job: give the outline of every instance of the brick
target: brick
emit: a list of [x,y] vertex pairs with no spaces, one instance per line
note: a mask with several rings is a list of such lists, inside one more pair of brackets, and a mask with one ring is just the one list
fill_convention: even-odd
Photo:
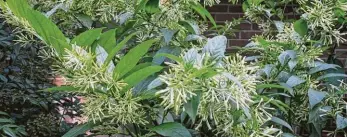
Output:
[[292,15],[286,15],[284,16],[288,19],[300,19],[300,15],[296,15],[290,14]]
[[228,41],[228,45],[230,45],[227,47],[231,48],[235,46],[242,47],[249,43],[249,41],[245,39],[232,39]]
[[229,8],[229,13],[243,13],[242,6],[240,5],[230,5]]
[[228,5],[215,5],[211,7],[206,8],[208,9],[208,11],[213,12],[228,12]]
[[281,8],[283,11],[284,9],[284,13],[293,13],[296,7],[297,6],[286,6],[285,9],[283,5]]
[[238,14],[216,14],[215,17],[216,21],[224,21],[222,22],[229,21],[233,21],[231,20],[236,19],[240,18],[240,15]]
[[252,24],[248,23],[242,23],[236,27],[238,28],[236,29],[242,30],[240,31],[245,30],[252,30],[253,28],[252,29]]
[[239,39],[240,37],[240,32],[236,32],[232,34],[228,34],[225,36],[229,39]]
[[241,39],[249,39],[253,37],[255,35],[259,35],[262,33],[259,31],[245,31],[240,33]]
[[233,3],[229,2],[229,0],[221,0],[220,3],[221,4],[231,4]]

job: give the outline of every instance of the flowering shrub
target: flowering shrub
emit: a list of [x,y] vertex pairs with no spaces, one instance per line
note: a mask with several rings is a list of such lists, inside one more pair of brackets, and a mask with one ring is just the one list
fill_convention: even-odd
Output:
[[[299,136],[299,129],[313,137],[320,136],[325,124],[330,120],[336,120],[336,129],[329,134],[335,136],[342,133],[347,126],[344,109],[346,104],[343,98],[346,88],[342,78],[347,76],[339,71],[340,65],[326,63],[318,57],[325,51],[344,41],[340,28],[344,23],[345,2],[341,0],[337,1],[308,1],[304,0],[279,2],[258,0],[249,0],[242,2],[246,18],[259,24],[265,34],[256,37],[237,54],[226,55],[227,37],[223,35],[233,31],[232,28],[238,21],[228,23],[224,26],[217,25],[204,6],[220,2],[213,0],[209,0],[201,4],[196,0],[139,0],[110,2],[102,0],[98,1],[90,0],[85,1],[71,0],[62,1],[18,0],[1,1],[2,15],[11,24],[17,26],[20,33],[30,38],[34,36],[50,47],[41,54],[46,59],[55,60],[54,71],[66,79],[66,86],[48,88],[47,91],[62,91],[69,92],[82,96],[86,99],[82,109],[84,116],[88,118],[85,122],[66,133],[64,137],[76,136],[89,130],[94,135],[104,134],[113,135],[118,134],[134,136],[170,136],[174,137],[209,136],[258,137]],[[286,20],[278,7],[289,4],[298,4],[298,13],[302,15],[300,20]],[[207,38],[203,35],[208,29],[208,21],[216,33]],[[245,57],[241,55],[250,52],[256,55]],[[37,6],[37,10],[32,9],[31,5]],[[77,27],[86,31],[78,32]],[[59,24],[58,19],[64,19]],[[36,10],[47,13],[45,15]]]

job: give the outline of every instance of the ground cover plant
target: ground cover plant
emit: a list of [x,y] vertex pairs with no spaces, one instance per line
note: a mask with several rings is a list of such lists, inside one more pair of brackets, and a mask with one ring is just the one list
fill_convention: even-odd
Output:
[[[225,25],[217,25],[205,7],[220,2],[216,0],[207,0],[202,3],[198,0],[138,0],[126,1],[88,0],[84,1],[74,0],[52,1],[28,0],[8,0],[0,2],[3,17],[7,23],[17,27],[15,35],[19,44],[27,45],[34,43],[47,45],[40,55],[43,61],[52,61],[52,73],[61,75],[65,80],[64,86],[46,88],[44,93],[68,93],[84,98],[81,110],[84,121],[62,136],[69,137],[88,134],[89,136],[104,135],[192,137],[190,136],[263,137],[283,137],[305,136],[316,137],[321,136],[324,129],[329,136],[346,136],[345,129],[347,125],[344,95],[347,89],[344,79],[346,76],[335,55],[331,54],[328,61],[319,58],[326,50],[333,50],[341,43],[347,41],[342,37],[345,20],[346,2],[342,0],[327,0],[317,1],[300,0],[266,1],[261,0],[229,1],[233,3],[242,2],[245,13],[245,19],[259,24],[264,34],[252,38],[251,42],[235,54],[226,54],[227,42],[227,35],[231,34],[240,20],[225,23]],[[21,126],[8,126],[4,125],[0,133],[12,136],[26,136]],[[289,4],[297,5],[295,13],[302,15],[300,19],[287,19],[283,17],[283,7]],[[325,129],[325,123],[334,121],[335,129]],[[4,124],[14,123],[10,120],[5,120]],[[8,134],[9,129],[16,132]],[[7,114],[3,113],[5,119]]]

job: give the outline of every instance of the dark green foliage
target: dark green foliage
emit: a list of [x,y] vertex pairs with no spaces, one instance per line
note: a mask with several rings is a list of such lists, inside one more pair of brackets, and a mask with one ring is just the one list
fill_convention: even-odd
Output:
[[[72,107],[78,107],[77,105],[68,100],[60,100],[67,97],[71,98],[71,95],[58,93],[49,93],[41,91],[40,90],[53,86],[49,78],[54,76],[51,73],[51,65],[54,60],[44,60],[39,56],[39,52],[45,48],[43,45],[38,45],[22,46],[14,43],[15,38],[11,35],[12,28],[5,23],[1,23],[0,36],[1,41],[0,44],[0,110],[7,112],[16,124],[23,125],[22,128],[28,132],[28,136],[46,136],[59,137],[70,128],[68,125],[62,123],[61,118],[62,117],[58,112],[57,107],[60,106],[67,109],[75,109]],[[64,113],[70,115],[72,114]]]

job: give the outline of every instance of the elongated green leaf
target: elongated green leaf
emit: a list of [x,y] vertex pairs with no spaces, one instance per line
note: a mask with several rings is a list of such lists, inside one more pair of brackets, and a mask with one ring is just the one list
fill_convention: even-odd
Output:
[[330,73],[326,74],[317,78],[317,80],[321,80],[332,77],[347,77],[347,75],[346,74],[338,73]]
[[124,77],[126,77],[137,71],[152,65],[152,63],[148,62],[144,63],[141,63],[135,66],[133,69],[123,76]]
[[340,114],[337,114],[336,119],[336,129],[338,130],[343,129],[347,127],[347,118],[342,117]]
[[335,64],[322,64],[318,66],[311,69],[310,68],[309,74],[313,74],[318,72],[330,69],[334,69],[339,68],[339,66]]
[[179,21],[179,24],[185,28],[187,29],[187,31],[193,34],[198,34],[199,36],[200,33],[192,23],[187,21]]
[[6,83],[8,82],[8,79],[4,76],[0,74],[0,80]]
[[91,46],[94,42],[96,40],[99,38],[103,29],[104,28],[98,28],[96,29],[91,29],[80,34],[74,38],[71,42],[71,44],[75,44],[82,47],[86,47]]
[[155,55],[154,58],[161,57],[166,57],[179,63],[182,63],[184,61],[182,59],[174,55],[165,53],[159,53]]
[[122,77],[123,76],[131,70],[136,65],[143,55],[145,55],[150,47],[152,46],[154,42],[159,41],[156,39],[151,39],[153,40],[148,40],[138,45],[129,51],[119,62],[115,68],[114,75],[115,76],[118,78]]
[[77,14],[75,15],[77,19],[78,21],[79,19],[79,23],[80,21],[82,25],[90,29],[92,27],[93,23],[93,21],[91,17],[87,15],[83,14]]
[[174,137],[191,137],[191,134],[189,132],[182,124],[174,122],[169,122],[171,123],[165,123],[158,126],[153,127],[151,130],[152,130],[163,136]]
[[77,136],[85,133],[89,130],[96,126],[98,124],[90,123],[86,123],[81,125],[76,126],[70,130],[65,134],[61,137],[75,137]]
[[155,95],[157,91],[155,90],[145,90],[145,91],[138,93],[137,96],[138,98],[139,96],[140,100],[144,100],[156,98],[156,95]]
[[58,87],[54,87],[45,89],[42,91],[74,91],[79,90],[79,88],[71,86],[62,86]]
[[145,6],[145,11],[148,13],[153,14],[159,12],[160,10],[159,3],[160,5],[160,0],[148,0]]
[[16,132],[15,134],[15,130],[14,132],[11,128],[7,127],[5,127],[2,129],[5,134],[11,137],[17,137]]
[[317,91],[312,89],[309,89],[308,92],[308,94],[310,106],[312,108],[317,104],[321,102],[325,97],[327,94],[326,92]]
[[333,85],[338,86],[340,85],[342,80],[344,80],[344,77],[335,76],[331,76],[331,78],[329,75],[340,74],[345,74],[344,63],[340,60],[336,58],[332,55],[331,54],[328,58],[327,63],[332,64],[338,65],[339,67],[335,69],[329,69],[325,71],[326,76],[329,76],[329,77],[325,79],[324,77],[324,80],[326,84],[330,84]]
[[271,120],[272,121],[278,124],[286,127],[292,131],[293,131],[292,127],[285,121],[277,117],[272,117]]
[[109,54],[107,58],[104,63],[104,65],[108,65],[108,64],[116,54],[117,52],[121,50],[132,37],[136,35],[136,33],[133,33],[131,34],[125,38],[121,42],[116,45],[116,47],[112,48],[111,52],[109,52]]
[[3,123],[1,124],[6,123],[13,123],[15,122],[11,119],[5,118],[0,118],[0,123]]
[[163,47],[157,51],[155,59],[154,57],[152,62],[155,63],[153,64],[159,65],[163,63],[165,61],[166,57],[162,56],[160,57],[156,56],[157,55],[161,53],[171,54],[175,55],[179,55],[181,51],[180,48],[176,47],[165,46]]
[[157,117],[158,116],[156,119],[156,122],[159,124],[174,122],[174,118],[172,114],[169,112],[165,111],[165,109],[161,108],[160,107],[157,113]]
[[130,87],[134,86],[149,76],[157,72],[158,72],[164,68],[160,66],[149,66],[147,67],[146,67],[135,72],[129,75],[128,77],[124,78],[124,83],[125,81],[128,85],[128,87]]
[[7,116],[9,116],[6,112],[0,111],[0,115]]
[[139,11],[145,8],[146,4],[147,4],[148,0],[141,0],[141,2],[136,6],[135,10],[135,14],[139,12],[137,11]]
[[[16,17],[22,18],[28,21],[31,27],[35,30],[39,37],[40,38],[49,45],[53,46],[58,53],[58,54],[62,55],[64,52],[64,48],[71,49],[71,46],[67,43],[66,39],[67,39],[64,35],[54,23],[47,18],[46,17],[46,16],[39,12],[32,9],[31,8],[26,0],[7,0],[7,3],[9,7]],[[59,41],[61,42],[57,42],[57,40]]]
[[152,79],[151,84],[150,82],[147,86],[147,90],[151,90],[158,87],[162,85],[164,83],[159,79],[161,78],[157,78],[153,80]]
[[275,106],[280,110],[286,114],[288,114],[288,110],[290,109],[288,105],[287,105],[281,101],[277,100],[271,100],[270,103]]
[[192,78],[206,76],[204,75],[210,72],[214,72],[214,69],[212,68],[204,68],[197,70],[193,72],[190,76]]
[[192,4],[192,8],[205,20],[206,20],[206,16],[208,18],[215,28],[217,25],[214,19],[208,10],[205,8],[199,3],[190,3]]
[[299,34],[302,36],[305,36],[307,34],[308,30],[308,25],[306,21],[302,19],[300,19],[295,22],[294,23],[294,30]]
[[116,45],[116,39],[115,37],[116,33],[116,29],[112,29],[108,31],[103,33],[104,34],[101,34],[99,41],[98,39],[98,44],[103,47],[106,51],[108,53],[110,53],[112,51],[112,47],[113,49]]
[[197,115],[199,103],[200,101],[201,92],[199,92],[196,96],[192,97],[184,106],[185,109],[184,109],[187,114],[189,115],[193,122],[194,124]]
[[269,84],[259,84],[261,85],[257,85],[256,88],[257,89],[270,88],[271,89],[272,88],[283,89],[289,91],[292,95],[292,92],[290,91],[294,90],[289,87],[283,86],[283,85]]

